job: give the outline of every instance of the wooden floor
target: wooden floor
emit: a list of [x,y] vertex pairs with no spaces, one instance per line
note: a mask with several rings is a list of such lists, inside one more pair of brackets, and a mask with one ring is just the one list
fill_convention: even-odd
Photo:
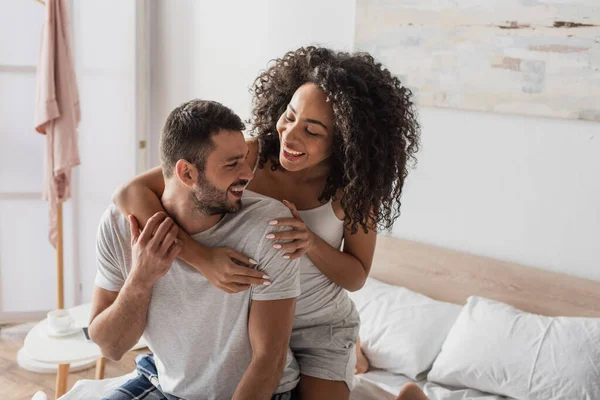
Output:
[[[55,398],[55,384],[56,376],[52,374],[43,374],[33,373],[20,368],[16,361],[17,352],[22,347],[26,334],[36,323],[0,327],[0,400],[30,400],[34,393],[38,391],[44,391],[50,400]],[[148,348],[128,353],[120,362],[106,361],[105,378],[120,376],[130,372],[134,369],[134,358],[138,353],[148,353]],[[76,381],[82,379],[94,379],[95,369],[91,369],[69,374],[68,389],[73,386]]]

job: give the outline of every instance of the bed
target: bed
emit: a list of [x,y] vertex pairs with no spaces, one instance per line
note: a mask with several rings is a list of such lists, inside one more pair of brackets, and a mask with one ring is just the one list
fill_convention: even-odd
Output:
[[[431,400],[471,400],[532,399],[599,400],[600,390],[600,283],[574,277],[386,236],[379,236],[369,284],[351,296],[357,305],[362,318],[361,338],[365,339],[364,348],[382,368],[376,368],[356,377],[350,400],[395,399],[405,382],[416,382]],[[508,371],[516,371],[514,376],[506,376],[500,387],[489,381],[498,370],[492,369],[487,378],[476,374],[486,370],[489,359],[500,358],[514,349],[524,352],[512,357],[527,359],[528,346],[521,348],[510,342],[503,342],[509,334],[493,338],[493,334],[511,324],[511,332],[528,338],[528,326],[544,325],[544,341],[548,342],[555,326],[561,327],[556,336],[559,344],[566,333],[575,349],[567,348],[565,361],[560,361],[565,354],[548,353],[567,366],[575,357],[570,356],[584,348],[587,359],[570,369],[583,376],[581,385],[586,389],[574,397],[567,391],[554,390],[544,375],[553,375],[537,367],[527,371],[528,393],[519,388],[519,364],[511,365]],[[80,381],[63,399],[100,397],[129,378],[122,377],[103,381]],[[464,338],[471,347],[482,346],[484,355],[461,359],[460,342]],[[465,327],[454,334],[462,318],[469,323],[475,321],[484,322],[485,338],[478,341],[478,326]],[[541,345],[536,350],[535,361],[558,370],[561,366],[544,359],[544,350]],[[394,306],[404,325],[390,325],[389,308]],[[580,331],[586,334],[581,343],[577,343],[577,335]],[[498,316],[490,319],[490,310],[495,308]],[[399,336],[385,339],[395,329]],[[583,317],[562,319],[550,318],[554,316]],[[568,382],[574,379],[567,372],[563,372]],[[542,370],[538,377],[534,372],[535,368]],[[407,323],[410,319],[415,322],[410,328]],[[394,290],[392,297],[383,294]],[[460,368],[470,370],[461,375]],[[484,310],[484,315],[477,316],[478,311]],[[427,326],[427,332],[418,331]],[[458,348],[459,356],[452,352]],[[544,392],[549,387],[555,391]],[[514,324],[522,324],[516,330]],[[412,344],[417,339],[421,344]]]
[[[589,358],[583,368],[591,371],[586,383],[594,387],[572,399],[600,399],[591,394],[600,384],[600,318],[600,283],[561,274],[473,255],[397,238],[379,236],[370,276],[375,280],[418,293],[438,302],[455,304],[460,307],[470,302],[489,307],[501,307],[499,313],[515,313],[522,310],[517,316],[521,326],[515,335],[523,335],[527,328],[523,321],[528,318],[543,321],[543,316],[588,317],[584,318],[547,319],[550,326],[558,321],[585,323],[586,337],[582,340],[592,349],[584,355]],[[457,386],[428,382],[430,367],[420,366],[426,372],[412,378],[384,369],[373,369],[363,375],[357,375],[350,400],[395,399],[403,384],[411,381],[417,383],[431,400],[497,400],[514,398],[500,394],[511,384],[507,380],[504,387],[494,388],[495,394],[465,386],[457,374],[457,368],[446,374],[437,372],[437,376],[453,382]],[[371,287],[360,299],[360,293],[351,295],[357,304],[363,323],[377,326],[361,330],[361,336],[374,336],[380,343],[380,353],[411,342],[404,337],[386,343],[379,337],[391,327],[385,327],[394,301],[390,300],[387,305],[378,300],[382,296]],[[494,347],[499,346],[505,354],[511,351],[508,343],[502,343],[505,333],[500,338],[493,338],[493,332],[489,332],[485,339],[491,341],[484,358],[503,358],[497,352],[494,356]],[[558,391],[552,392],[546,391],[546,400],[567,398],[571,395]],[[467,369],[474,364],[485,362],[475,356],[459,362]],[[547,386],[552,384],[540,378],[535,382],[529,369],[529,389],[537,383]],[[483,323],[485,316],[477,319],[472,312],[466,323]],[[485,386],[485,377],[478,376],[472,381],[475,386]],[[515,398],[528,398],[530,394],[514,389]],[[387,360],[380,354],[380,363],[389,369],[393,360]],[[454,337],[454,345],[469,333],[464,330]],[[396,297],[396,302],[413,299],[405,293]],[[449,346],[447,337],[441,339],[440,348]],[[487,319],[487,324],[502,321],[501,317]],[[536,359],[543,358],[541,345],[537,350]],[[478,338],[472,336],[467,339],[474,347]],[[455,330],[458,323],[454,315],[452,325],[449,329]],[[374,318],[369,313],[382,312],[380,319]],[[371,300],[371,309],[360,304]],[[416,353],[425,355],[429,349],[423,348]],[[444,314],[455,312],[447,308],[440,312]],[[415,332],[412,341],[423,333]],[[445,347],[439,357],[445,352],[453,350]],[[435,354],[434,369],[439,359]],[[398,354],[410,363],[405,354]],[[449,358],[447,365],[457,360]],[[427,310],[432,310],[432,305],[428,303]],[[396,313],[405,312],[397,308]],[[435,318],[443,318],[441,313]],[[551,362],[541,360],[551,366]]]

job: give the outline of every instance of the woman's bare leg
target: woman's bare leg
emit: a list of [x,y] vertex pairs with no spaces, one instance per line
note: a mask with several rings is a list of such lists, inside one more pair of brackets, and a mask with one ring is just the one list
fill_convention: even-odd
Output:
[[428,398],[420,388],[418,385],[412,382],[404,384],[396,400],[428,400]]
[[362,351],[360,345],[360,337],[357,341],[356,346],[356,353],[357,361],[355,369],[355,374],[361,374],[365,373],[369,370],[370,366],[369,362]]
[[300,381],[298,387],[299,395],[301,400],[348,400],[349,398],[350,392],[348,387],[344,381],[330,381],[305,375],[301,375]]

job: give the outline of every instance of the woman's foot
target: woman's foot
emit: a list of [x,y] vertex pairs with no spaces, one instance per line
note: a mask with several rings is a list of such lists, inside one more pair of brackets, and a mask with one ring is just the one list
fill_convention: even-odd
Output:
[[408,383],[404,384],[396,400],[428,400],[428,398],[421,389],[418,385],[413,382]]
[[369,369],[370,365],[369,362],[365,356],[361,349],[360,343],[360,339],[358,339],[356,345],[356,351],[357,361],[355,369],[355,374],[361,374],[366,373]]

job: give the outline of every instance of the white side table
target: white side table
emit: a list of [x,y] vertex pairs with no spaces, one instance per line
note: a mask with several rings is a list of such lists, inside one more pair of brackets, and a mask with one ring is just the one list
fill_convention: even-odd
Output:
[[[56,399],[66,393],[67,380],[71,363],[75,363],[87,360],[98,359],[96,367],[96,379],[103,379],[104,359],[101,354],[100,348],[94,343],[87,341],[82,331],[69,336],[57,338],[47,335],[47,320],[45,319],[34,326],[26,336],[23,349],[32,360],[50,364],[58,365],[56,388]],[[84,327],[88,326],[91,310],[91,303],[87,303],[68,310],[75,321],[76,326]],[[131,350],[147,347],[145,340],[141,337],[139,342]]]

